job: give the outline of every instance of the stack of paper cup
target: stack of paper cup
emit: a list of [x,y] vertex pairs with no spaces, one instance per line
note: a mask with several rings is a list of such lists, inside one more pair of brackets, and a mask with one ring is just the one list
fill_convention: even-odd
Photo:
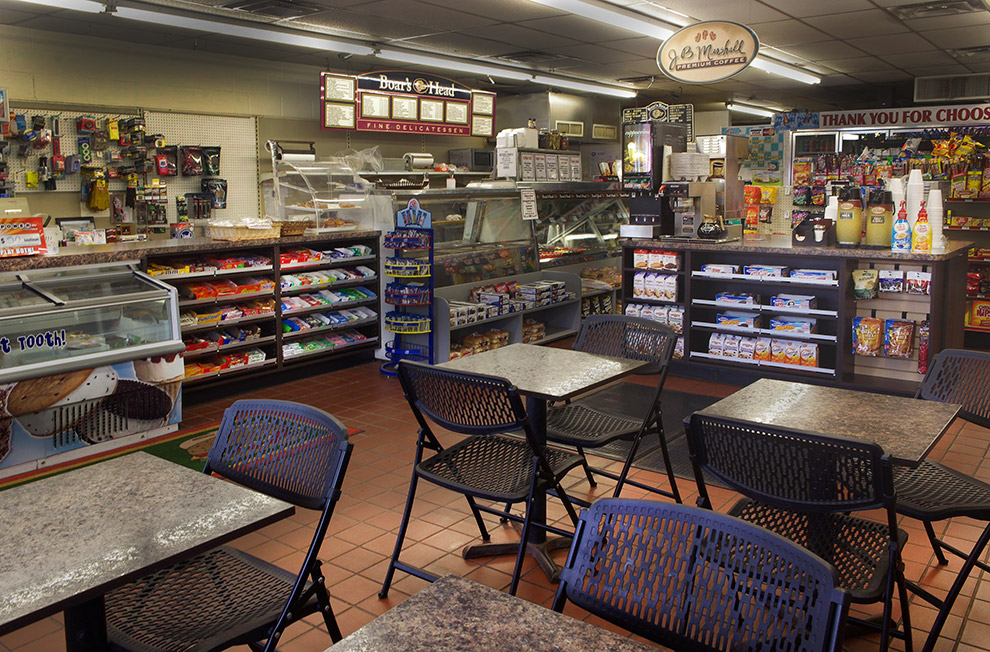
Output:
[[910,171],[906,189],[906,200],[907,216],[911,229],[913,234],[921,203],[924,199],[924,181],[922,175],[922,171],[917,169]]
[[943,215],[942,194],[941,189],[934,187],[930,190],[926,207],[931,228],[932,240],[932,252],[944,252],[947,244],[943,229],[944,222]]
[[904,182],[902,177],[893,177],[888,179],[886,185],[886,190],[891,192],[893,207],[893,215],[895,220],[900,207],[901,202],[905,200]]

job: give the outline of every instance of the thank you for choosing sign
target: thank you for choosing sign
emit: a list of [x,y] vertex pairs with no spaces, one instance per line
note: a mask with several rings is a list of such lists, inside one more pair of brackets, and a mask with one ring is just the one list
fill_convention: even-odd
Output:
[[709,83],[724,80],[734,76],[749,66],[758,53],[759,40],[753,29],[737,23],[722,21],[706,21],[683,28],[667,39],[660,47],[657,54],[657,63],[662,72],[673,79],[687,83]]

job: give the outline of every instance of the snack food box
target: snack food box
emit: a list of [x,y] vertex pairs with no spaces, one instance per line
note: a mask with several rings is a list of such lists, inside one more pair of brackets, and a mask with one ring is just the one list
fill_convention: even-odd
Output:
[[640,304],[630,303],[625,306],[624,313],[628,316],[640,317],[643,306]]
[[833,270],[798,269],[793,269],[790,274],[790,278],[794,279],[815,280],[835,280],[837,277],[837,272]]
[[744,328],[759,328],[760,315],[750,313],[734,312],[721,313],[716,315],[716,323],[721,326],[726,326]]
[[755,350],[757,341],[756,338],[744,337],[740,340],[739,347],[739,352],[738,357],[741,359],[748,359],[750,360],[755,358]]
[[649,262],[650,254],[649,250],[643,249],[636,249],[633,253],[633,268],[645,269],[649,267]]
[[684,309],[681,307],[671,305],[667,311],[667,323],[675,333],[683,333],[683,323]]
[[725,357],[735,358],[739,358],[739,350],[742,337],[737,335],[726,334],[725,336],[722,355]]
[[748,265],[743,268],[744,275],[767,277],[782,277],[786,276],[789,268],[785,266],[765,265]]
[[770,318],[770,329],[778,331],[790,331],[809,334],[816,332],[817,320],[813,318],[797,318],[782,316],[775,316]]
[[982,300],[973,300],[970,316],[970,322],[972,326],[979,327],[990,327],[990,301]]
[[739,274],[739,265],[717,264],[703,264],[700,271],[711,274]]
[[773,307],[784,307],[806,309],[812,309],[816,308],[817,300],[816,296],[806,295],[781,294],[770,297],[770,305]]
[[683,359],[684,355],[684,337],[680,337],[676,339],[673,355],[673,359]]
[[709,338],[709,342],[708,353],[712,355],[717,355],[719,356],[723,355],[724,348],[725,334],[721,333],[712,333]]
[[715,303],[723,304],[746,305],[759,305],[761,296],[747,293],[738,293],[720,292],[715,295]]

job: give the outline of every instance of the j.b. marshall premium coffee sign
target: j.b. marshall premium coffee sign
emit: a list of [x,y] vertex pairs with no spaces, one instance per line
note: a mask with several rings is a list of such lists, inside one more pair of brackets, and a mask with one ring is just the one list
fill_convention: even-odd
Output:
[[721,81],[734,76],[749,66],[758,53],[759,39],[753,30],[738,23],[722,21],[706,21],[683,28],[667,39],[660,47],[657,54],[657,63],[662,72],[673,79],[687,83],[699,84]]
[[353,129],[363,131],[488,137],[493,135],[495,108],[495,94],[471,89],[450,79],[421,73],[401,71],[382,71],[356,76],[350,76],[324,72],[321,76],[321,97],[323,109],[322,128],[327,129]]

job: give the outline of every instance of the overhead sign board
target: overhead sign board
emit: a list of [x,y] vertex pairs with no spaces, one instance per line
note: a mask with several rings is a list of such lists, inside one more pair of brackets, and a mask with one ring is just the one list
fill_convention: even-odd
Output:
[[353,76],[325,72],[321,74],[322,128],[327,129],[347,129],[366,131],[489,137],[493,135],[495,104],[495,94],[471,89],[453,80],[423,73],[402,71],[381,71]]
[[725,21],[705,21],[683,28],[667,39],[659,48],[657,54],[657,63],[662,72],[671,78],[685,83],[700,84],[721,81],[732,77],[748,67],[756,57],[759,49],[759,39],[753,30],[742,24]]
[[947,125],[980,125],[990,123],[990,103],[978,104],[930,106],[823,112],[819,114],[820,128],[855,127],[881,127]]

